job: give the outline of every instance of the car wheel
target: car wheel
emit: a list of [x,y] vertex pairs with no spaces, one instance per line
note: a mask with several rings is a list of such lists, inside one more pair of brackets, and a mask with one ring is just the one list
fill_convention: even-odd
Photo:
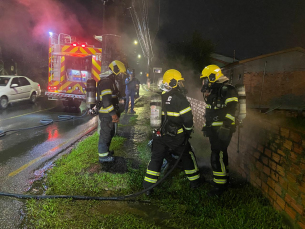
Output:
[[8,98],[6,96],[2,96],[0,100],[0,105],[2,109],[6,109],[7,108],[9,103],[8,102]]
[[35,103],[37,98],[36,94],[34,93],[32,93],[30,98],[30,102],[33,103]]

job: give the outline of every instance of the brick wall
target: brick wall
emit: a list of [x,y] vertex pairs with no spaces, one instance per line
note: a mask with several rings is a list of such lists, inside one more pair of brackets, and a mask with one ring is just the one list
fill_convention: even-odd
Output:
[[[294,224],[298,225],[302,228],[305,228],[305,213],[304,209],[305,205],[305,138],[305,132],[299,132],[276,125],[269,122],[262,118],[262,114],[249,111],[240,132],[238,145],[238,131],[234,134],[228,150],[229,154],[229,163],[230,169],[238,173],[247,180],[254,186],[260,189],[264,195],[268,198],[275,209],[286,213]],[[188,98],[191,104],[194,117],[194,124],[196,128],[201,128],[204,122],[203,116],[205,108],[205,103],[196,99]]]
[[284,109],[288,108],[297,109],[301,109],[304,105],[304,83],[305,71],[295,71],[293,72],[273,72],[264,74],[264,72],[248,72],[244,74],[244,84],[246,89],[247,95],[247,105],[250,107],[256,107],[267,108],[280,106]]
[[238,172],[253,185],[261,190],[266,197],[270,200],[270,202],[277,210],[286,212],[293,222],[305,229],[305,217],[304,213],[305,199],[305,161],[304,154],[305,141],[301,136],[305,136],[305,132],[299,132],[276,125],[259,117],[263,114],[249,113],[244,121],[244,126],[240,129],[239,150],[238,149],[238,136],[237,132],[233,137],[229,149],[230,168]]

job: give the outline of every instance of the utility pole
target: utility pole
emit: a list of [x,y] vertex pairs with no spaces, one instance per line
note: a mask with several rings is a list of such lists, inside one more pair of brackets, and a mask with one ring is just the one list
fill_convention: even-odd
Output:
[[105,11],[106,13],[105,6],[107,1],[108,3],[108,0],[102,0],[103,5],[102,8],[102,34],[105,33]]
[[4,75],[4,62],[2,58],[2,50],[0,45],[0,74],[3,75]]

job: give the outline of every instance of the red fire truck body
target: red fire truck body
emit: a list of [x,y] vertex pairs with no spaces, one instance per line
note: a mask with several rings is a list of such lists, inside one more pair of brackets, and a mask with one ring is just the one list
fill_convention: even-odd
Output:
[[48,91],[44,94],[51,100],[62,100],[64,106],[70,106],[79,107],[82,101],[86,101],[86,83],[88,79],[94,79],[97,83],[100,79],[102,52],[102,48],[96,48],[85,43],[77,43],[71,36],[64,34],[59,34],[57,37],[50,33],[49,44],[49,63],[48,86]]

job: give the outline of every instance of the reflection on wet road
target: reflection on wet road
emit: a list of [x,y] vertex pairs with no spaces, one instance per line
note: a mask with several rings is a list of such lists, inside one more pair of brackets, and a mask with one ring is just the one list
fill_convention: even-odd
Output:
[[[18,131],[14,132],[10,132],[5,136],[0,138],[0,191],[5,192],[22,193],[29,188],[29,183],[35,175],[34,170],[41,168],[65,148],[72,144],[76,140],[80,138],[86,133],[96,128],[97,122],[97,116],[93,117],[88,114],[81,118],[60,122],[55,122],[50,125],[33,129]],[[0,130],[5,131],[36,126],[40,126],[40,120],[45,119],[49,119],[58,120],[58,115],[66,115],[81,116],[86,109],[84,104],[78,109],[73,109],[66,111],[60,106],[56,106],[55,101],[40,100],[34,106],[27,103],[20,103],[9,107],[5,110],[0,110]],[[0,225],[6,225],[7,229],[16,225],[16,219],[21,220],[18,211],[22,202],[8,198],[0,197]]]

